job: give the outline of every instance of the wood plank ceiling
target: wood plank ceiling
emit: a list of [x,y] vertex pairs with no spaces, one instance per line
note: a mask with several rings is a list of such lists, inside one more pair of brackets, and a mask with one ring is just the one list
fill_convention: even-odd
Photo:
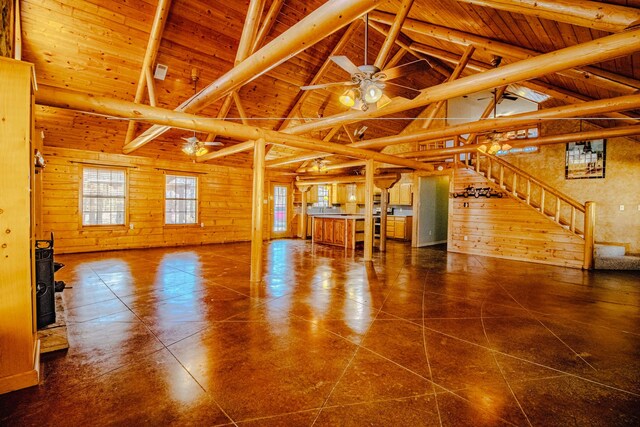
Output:
[[[133,100],[157,4],[156,0],[22,0],[21,4],[23,36],[23,59],[35,63],[38,83],[129,101]],[[165,81],[155,80],[158,107],[174,109],[195,92],[190,73],[194,67],[200,72],[199,89],[207,85],[233,67],[249,1],[173,0],[155,62],[169,66]],[[607,32],[468,4],[453,0],[415,0],[408,18],[478,35],[543,53],[607,36]],[[309,83],[343,34],[343,28],[247,84],[239,90],[239,98],[251,125],[278,130],[297,99],[299,87]],[[128,121],[39,106],[36,112],[37,126],[45,131],[45,145],[118,153],[122,153]],[[339,89],[314,90],[300,106],[300,117],[292,125],[346,110],[337,100]],[[265,43],[276,38],[325,2],[319,0],[285,0]],[[138,150],[133,154],[166,159],[189,160],[180,150],[183,137],[190,136],[190,130],[173,129]],[[538,79],[544,83],[594,99],[610,98],[621,94],[590,83],[554,74]],[[422,109],[416,109],[367,122],[366,139],[398,134]],[[640,54],[635,54],[594,65],[599,69],[640,81]],[[409,45],[414,42],[461,57],[466,47],[403,29],[400,40]],[[426,65],[423,70],[395,81],[401,85],[421,89],[442,83],[446,77]],[[342,52],[358,65],[364,62],[364,24],[360,22]],[[373,62],[384,40],[384,36],[370,28],[369,33],[369,63]],[[348,80],[348,74],[333,64],[318,83]],[[241,153],[214,161],[222,164],[250,166],[251,154]],[[360,124],[350,124],[335,134],[331,141],[349,143],[346,131],[352,132]],[[377,10],[396,15],[402,0],[392,0],[381,4]],[[269,159],[296,153],[296,149],[277,147],[269,152]],[[201,116],[216,117],[224,98],[200,112]],[[640,0],[608,0],[604,3],[640,8]],[[489,64],[493,56],[479,48],[473,55],[474,60]],[[232,103],[227,119],[240,123],[240,113]],[[437,67],[451,70],[454,66],[433,58],[432,63]],[[323,130],[309,135],[322,140],[329,130]],[[405,54],[399,63],[416,60],[410,54]],[[218,138],[228,146],[241,141]],[[141,133],[149,125],[139,124],[137,134]],[[515,61],[511,58],[503,58],[504,65]],[[272,1],[267,0],[264,8],[265,14]],[[399,50],[394,46],[390,58]]]

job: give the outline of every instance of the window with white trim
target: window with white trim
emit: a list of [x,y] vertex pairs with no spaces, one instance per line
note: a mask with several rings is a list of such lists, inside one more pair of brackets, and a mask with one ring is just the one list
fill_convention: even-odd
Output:
[[330,200],[329,186],[325,185],[318,185],[317,188],[317,202],[312,205],[315,207],[330,207],[329,198]]
[[189,176],[166,175],[165,196],[165,224],[169,225],[178,224],[195,224],[197,221],[197,178]]
[[82,222],[83,226],[103,225],[125,225],[125,214],[126,182],[125,171],[120,169],[111,169],[84,167],[82,179]]

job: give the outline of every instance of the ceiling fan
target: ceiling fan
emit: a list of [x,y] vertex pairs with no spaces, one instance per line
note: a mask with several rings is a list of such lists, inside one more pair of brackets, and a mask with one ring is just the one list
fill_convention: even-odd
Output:
[[[192,156],[201,156],[207,153],[208,149],[205,147],[212,146],[223,146],[224,144],[218,141],[199,141],[196,135],[196,131],[194,131],[193,136],[187,137],[182,138],[185,142],[182,147],[182,151],[186,154]],[[194,85],[194,95],[197,94],[197,83],[199,79],[198,72],[197,68],[192,68],[191,78]]]
[[[347,56],[335,56],[329,57],[334,63],[350,74],[352,80],[348,81],[302,86],[300,90],[312,90],[338,86],[345,86],[350,87],[338,98],[342,104],[349,107],[365,111],[371,108],[380,108],[392,101],[383,91],[387,83],[406,88],[405,86],[393,84],[388,81],[422,69],[426,60],[418,60],[382,71],[374,65],[367,64],[368,60],[368,15],[365,15],[365,36],[364,65],[356,66]],[[407,88],[418,92],[417,89]]]

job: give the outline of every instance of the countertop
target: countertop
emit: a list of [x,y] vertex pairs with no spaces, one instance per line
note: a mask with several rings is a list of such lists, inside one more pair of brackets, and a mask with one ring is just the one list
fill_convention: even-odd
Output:
[[337,219],[364,219],[365,217],[364,215],[360,215],[338,214],[309,214],[309,216],[315,216],[324,218]]

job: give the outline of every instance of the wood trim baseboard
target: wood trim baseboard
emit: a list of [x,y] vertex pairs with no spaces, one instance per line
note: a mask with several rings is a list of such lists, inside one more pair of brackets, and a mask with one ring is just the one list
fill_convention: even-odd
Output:
[[36,340],[34,348],[34,364],[32,369],[15,375],[0,378],[0,394],[2,394],[36,385],[39,383],[40,375],[40,340]]

